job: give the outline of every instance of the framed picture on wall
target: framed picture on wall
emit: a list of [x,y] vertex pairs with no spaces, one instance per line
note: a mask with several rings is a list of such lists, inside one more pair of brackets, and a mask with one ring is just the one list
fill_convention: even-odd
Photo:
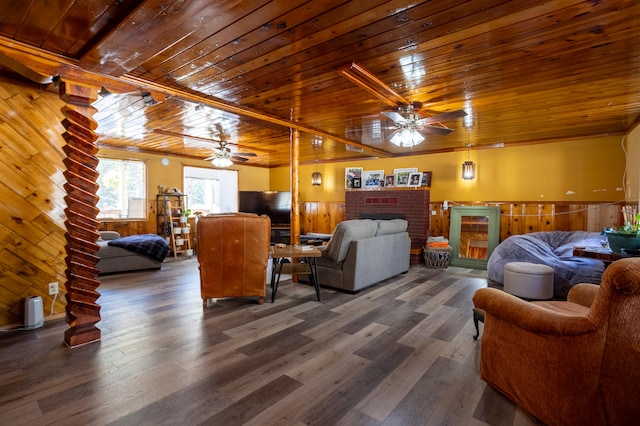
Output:
[[422,172],[422,175],[421,186],[428,187],[432,186],[431,185],[432,176],[432,172],[430,171],[426,171],[428,172]]
[[409,182],[407,186],[412,187],[419,187],[421,186],[422,176],[422,172],[411,172],[409,176]]
[[394,169],[395,181],[395,186],[404,187],[408,186],[410,174],[417,172],[417,168],[403,168],[401,169]]
[[394,187],[395,177],[394,175],[386,175],[385,178],[385,187]]
[[353,178],[352,183],[352,187],[353,189],[357,189],[361,188],[361,178]]
[[[356,188],[353,183],[353,179],[357,178],[358,179],[362,179],[362,175],[363,167],[346,167],[345,170],[345,189],[349,189]],[[360,185],[356,187],[360,189]]]
[[378,188],[382,186],[384,181],[385,176],[384,174],[384,170],[376,170],[372,171],[364,171],[362,175],[362,179],[364,184],[364,188]]

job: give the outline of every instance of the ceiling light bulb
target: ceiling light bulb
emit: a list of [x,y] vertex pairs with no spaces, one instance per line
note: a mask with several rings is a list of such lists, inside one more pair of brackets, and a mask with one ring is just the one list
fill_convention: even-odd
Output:
[[210,162],[214,165],[214,166],[222,168],[230,167],[233,163],[230,159],[223,156],[219,156],[215,158]]
[[400,147],[411,147],[417,145],[423,141],[424,137],[420,133],[415,130],[401,129],[393,135],[393,136],[390,140],[390,142]]

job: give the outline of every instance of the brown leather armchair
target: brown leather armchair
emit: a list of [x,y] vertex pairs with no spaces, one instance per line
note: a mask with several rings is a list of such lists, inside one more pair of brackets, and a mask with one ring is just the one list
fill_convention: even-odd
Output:
[[478,289],[473,298],[475,306],[485,311],[484,329],[481,344],[480,375],[487,383],[503,393],[518,405],[546,424],[559,425],[620,425],[635,424],[640,418],[640,258],[627,258],[615,262],[606,269],[600,286],[589,284],[578,284],[571,289],[567,301],[527,302],[499,290],[488,288]]
[[268,263],[270,246],[271,223],[269,217],[265,215],[259,216],[252,214],[236,213],[205,216],[200,219],[197,224],[197,257],[199,264],[201,287],[201,296],[205,307],[209,298],[242,297],[259,297],[259,304],[263,303],[266,290],[266,272]]

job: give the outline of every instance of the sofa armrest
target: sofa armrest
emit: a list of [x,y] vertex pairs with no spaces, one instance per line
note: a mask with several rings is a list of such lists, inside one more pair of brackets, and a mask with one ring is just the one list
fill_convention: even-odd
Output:
[[113,240],[117,239],[121,237],[119,233],[115,231],[99,231],[100,235],[100,239],[107,241],[109,240]]
[[597,294],[599,290],[600,286],[595,284],[581,283],[582,284],[577,284],[570,289],[567,297],[567,301],[574,303],[579,304],[586,307],[590,307]]
[[541,306],[525,301],[505,292],[492,288],[481,288],[476,291],[473,297],[475,307],[483,309],[486,315],[494,316],[515,326],[534,333],[557,335],[571,335],[575,336],[590,333],[596,331],[596,326],[588,317],[576,315],[571,316],[547,309]]

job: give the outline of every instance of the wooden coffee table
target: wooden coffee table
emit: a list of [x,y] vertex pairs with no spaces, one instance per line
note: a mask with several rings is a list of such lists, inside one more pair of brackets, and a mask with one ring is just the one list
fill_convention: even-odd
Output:
[[605,268],[612,262],[620,259],[625,257],[623,254],[619,253],[612,252],[610,248],[605,247],[591,246],[575,246],[573,249],[573,256],[580,257],[590,258],[602,260],[604,262]]
[[[273,261],[271,277],[272,303],[274,302],[280,278],[282,274],[305,274],[310,276],[311,283],[314,285],[318,301],[320,301],[320,291],[317,271],[316,258],[322,256],[322,252],[313,246],[305,246],[287,245],[283,247],[275,246],[271,246],[271,256]],[[300,260],[296,264],[288,261],[289,258],[291,261]]]

